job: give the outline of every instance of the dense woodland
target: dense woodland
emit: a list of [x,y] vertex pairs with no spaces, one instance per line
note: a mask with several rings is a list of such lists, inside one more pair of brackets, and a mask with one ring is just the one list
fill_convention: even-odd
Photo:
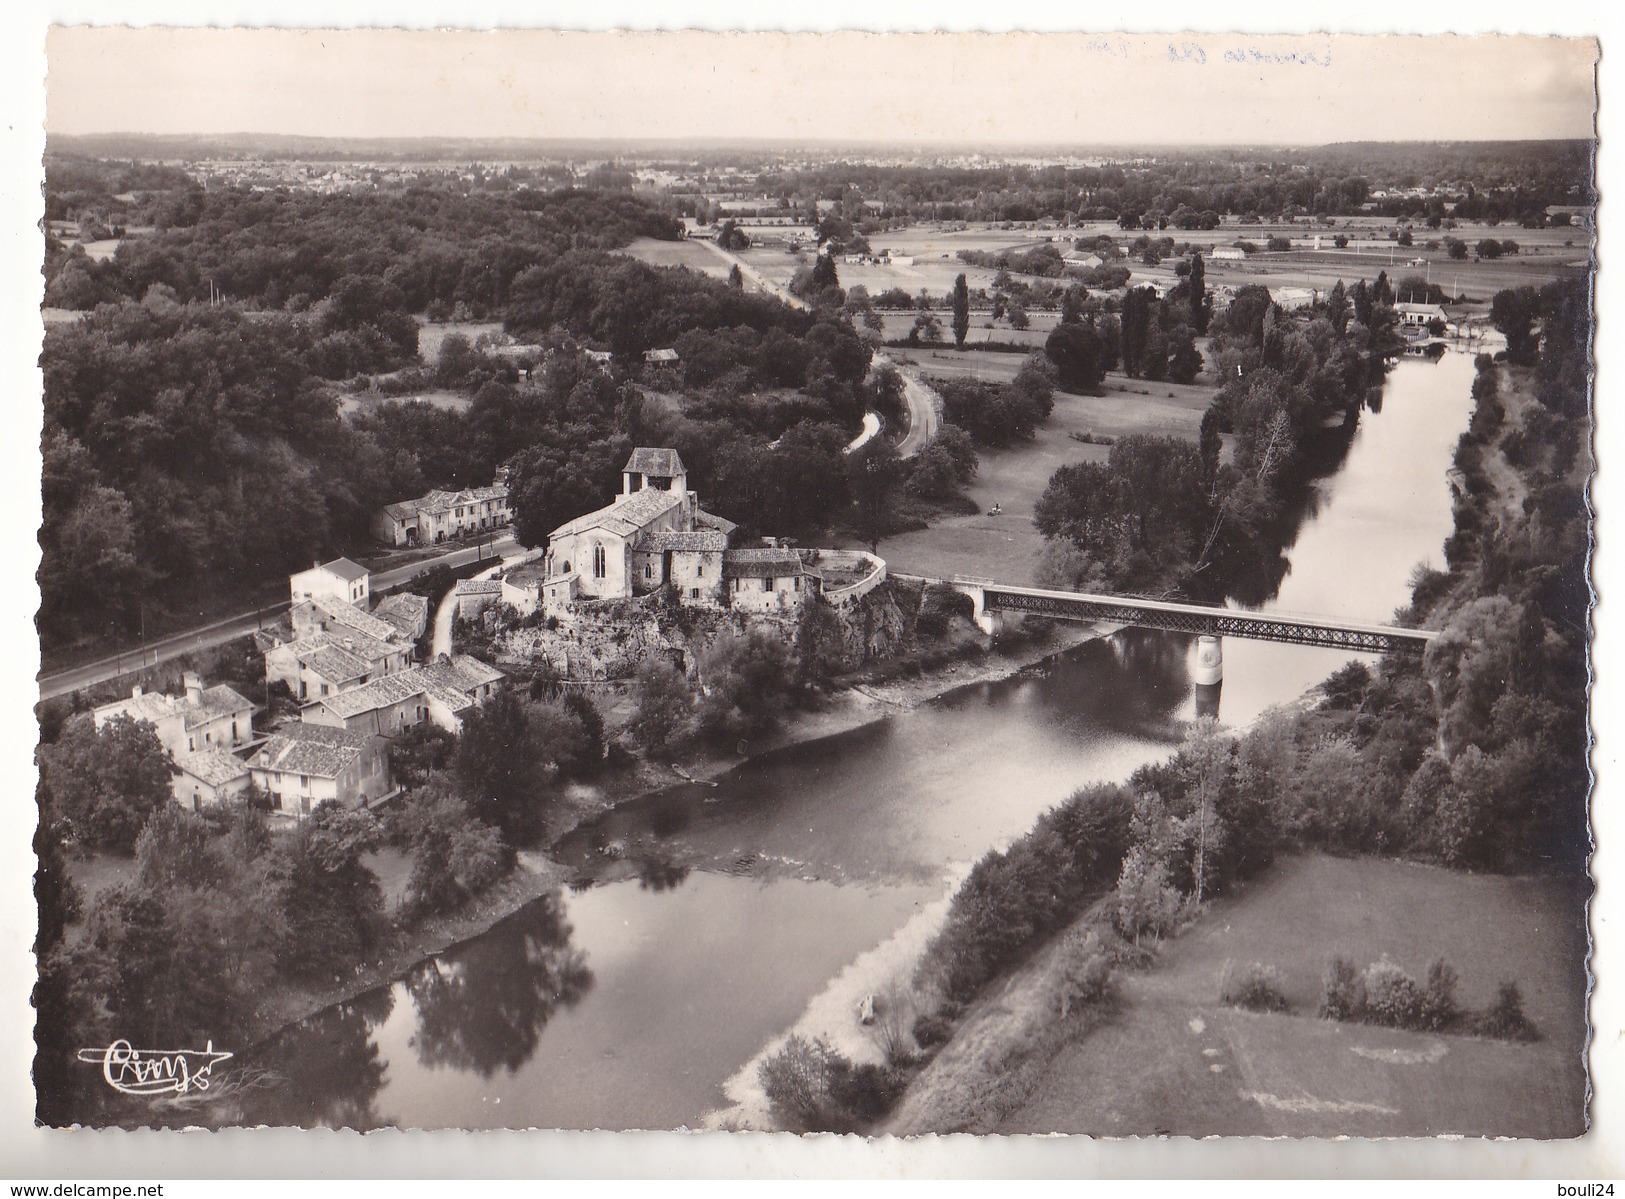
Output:
[[[96,310],[46,335],[41,634],[47,647],[110,632],[157,626],[323,556],[365,548],[369,516],[381,505],[437,487],[483,485],[510,464],[519,535],[535,545],[559,522],[610,500],[630,445],[677,445],[709,507],[757,531],[800,535],[846,515],[851,502],[841,450],[867,408],[901,415],[896,376],[869,379],[871,349],[839,306],[839,289],[811,313],[686,270],[650,267],[603,250],[639,235],[674,236],[673,218],[625,194],[529,193],[503,198],[423,191],[367,197],[183,190],[195,210],[147,237],[126,240],[107,263],[55,251],[48,262],[48,301]],[[532,349],[523,381],[514,362],[452,335],[436,365],[418,364],[418,313],[499,319]],[[389,395],[443,386],[471,397],[466,411],[387,403],[347,419],[338,414],[346,393],[376,386]],[[644,349],[676,344],[685,355],[682,404],[655,403],[637,383]],[[616,363],[604,372],[579,352],[585,345],[612,351]]]
[[[1376,190],[1439,188],[1459,197],[1453,212],[1458,219],[1532,220],[1549,205],[1592,203],[1592,143],[1580,142],[1370,145],[1348,143],[1273,157],[1269,151],[1211,149],[1168,152],[1153,159],[1087,167],[1011,165],[987,167],[897,166],[839,163],[762,173],[755,188],[795,210],[809,210],[814,200],[835,201],[837,214],[872,233],[892,223],[926,219],[987,221],[1114,220],[1128,227],[1210,228],[1201,214],[1264,219],[1357,214]],[[1423,218],[1444,208],[1442,197],[1373,200],[1378,215]]]

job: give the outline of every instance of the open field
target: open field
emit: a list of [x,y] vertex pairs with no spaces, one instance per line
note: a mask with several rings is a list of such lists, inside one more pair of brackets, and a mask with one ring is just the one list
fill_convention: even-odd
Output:
[[696,241],[671,241],[648,238],[638,238],[619,251],[651,266],[681,266],[718,278],[726,278],[729,273],[728,263],[704,244]]
[[390,403],[426,403],[432,406],[453,411],[466,411],[472,403],[470,397],[450,390],[437,389],[428,391],[398,396],[372,392],[363,392],[342,396],[339,405],[340,415],[371,411],[382,405]]
[[[1579,228],[1527,230],[1511,225],[1464,224],[1452,230],[1413,227],[1414,247],[1399,247],[1389,235],[1396,223],[1383,217],[1335,218],[1330,225],[1241,224],[1232,219],[1211,231],[1161,230],[1147,235],[1191,244],[1209,252],[1208,283],[1262,283],[1268,286],[1329,286],[1341,277],[1348,283],[1387,270],[1391,279],[1408,272],[1407,259],[1429,258],[1435,281],[1483,300],[1504,288],[1543,282],[1574,271],[1590,252],[1591,233]],[[922,288],[937,296],[946,295],[958,273],[966,273],[969,287],[991,290],[994,270],[966,266],[957,256],[961,250],[994,252],[1031,249],[1047,241],[1066,251],[1069,237],[1107,236],[1124,246],[1147,231],[1119,229],[1114,222],[1091,222],[1071,229],[974,226],[962,231],[947,231],[928,224],[874,234],[869,240],[876,251],[886,249],[916,258],[912,265],[836,264],[842,286],[864,285],[873,295],[897,286],[915,295]],[[745,251],[742,257],[773,282],[785,286],[798,266],[811,262],[809,254],[792,255],[781,245],[761,245]],[[1486,237],[1519,242],[1521,255],[1488,262],[1449,260],[1441,240],[1448,234],[1472,245]],[[1236,263],[1211,261],[1210,249],[1247,239],[1261,246],[1272,236],[1292,238],[1295,250]],[[1134,283],[1174,282],[1173,259],[1153,267],[1129,258]],[[1331,241],[1339,232],[1351,238],[1348,249],[1336,250]],[[1321,238],[1321,250],[1314,249],[1314,237]]]
[[[998,578],[1016,584],[1032,584],[1044,540],[1032,523],[1033,509],[1055,470],[1070,463],[1107,460],[1110,446],[1081,443],[1069,436],[1073,432],[1118,436],[1147,433],[1197,438],[1201,417],[1212,397],[1212,385],[1151,384],[1114,375],[1107,377],[1102,397],[1056,392],[1054,412],[1038,429],[1033,440],[1007,449],[980,449],[978,475],[966,490],[978,514],[940,517],[929,527],[882,540],[878,551],[895,571],[939,577],[958,574]],[[908,355],[923,374],[952,374],[951,365],[978,377],[1007,380],[1021,364],[1021,355],[943,350],[935,358],[928,353]],[[999,516],[985,515],[995,502],[1003,509]]]
[[423,322],[420,317],[419,342],[419,356],[427,365],[438,362],[442,343],[451,334],[462,334],[471,344],[484,334],[502,335],[503,327],[500,321],[474,321],[431,323]]
[[[1586,943],[1581,884],[1569,880],[1475,876],[1406,863],[1313,855],[1284,860],[1241,896],[1223,901],[1165,950],[1150,972],[1121,975],[1120,1012],[1057,1054],[1024,1104],[1003,1120],[1001,1132],[1281,1136],[1496,1135],[1545,1138],[1577,1136],[1585,1129]],[[1500,980],[1516,980],[1542,1039],[1530,1045],[1317,1020],[1321,972],[1334,951],[1362,965],[1385,954],[1418,976],[1435,956],[1445,955],[1460,973],[1459,1000],[1468,1007],[1487,1006]],[[1224,967],[1257,961],[1281,969],[1292,1012],[1259,1016],[1223,1006],[1217,998]]]

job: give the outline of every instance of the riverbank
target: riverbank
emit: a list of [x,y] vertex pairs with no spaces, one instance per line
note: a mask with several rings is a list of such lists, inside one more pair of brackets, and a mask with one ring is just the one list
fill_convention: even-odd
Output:
[[[547,831],[550,847],[585,823],[623,805],[685,782],[714,782],[758,756],[855,731],[959,690],[1007,678],[1042,661],[1114,631],[1112,627],[1036,622],[997,645],[966,643],[954,656],[927,662],[916,671],[896,672],[896,665],[851,675],[815,709],[798,711],[779,730],[748,745],[748,754],[713,750],[688,753],[667,764],[644,759],[590,786],[571,786],[560,799]],[[481,935],[504,918],[567,883],[575,872],[540,850],[526,850],[511,874],[464,906],[407,929],[396,929],[373,956],[327,986],[278,988],[268,994],[254,1016],[249,1043],[258,1043],[317,1012],[402,977],[416,964]]]

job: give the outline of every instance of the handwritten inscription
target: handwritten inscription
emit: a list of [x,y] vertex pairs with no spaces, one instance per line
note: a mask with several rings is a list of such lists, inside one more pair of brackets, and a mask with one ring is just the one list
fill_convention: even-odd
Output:
[[1270,44],[1234,44],[1220,48],[1212,42],[1204,43],[1191,40],[1158,43],[1147,39],[1120,37],[1093,37],[1084,42],[1085,50],[1095,55],[1123,59],[1158,57],[1172,63],[1205,66],[1211,62],[1249,66],[1306,66],[1326,68],[1331,66],[1332,54],[1330,41],[1317,49],[1286,49]]
[[186,1094],[191,1091],[208,1091],[214,1066],[234,1056],[231,1052],[214,1051],[211,1039],[203,1050],[137,1050],[127,1041],[121,1039],[104,1048],[78,1050],[78,1061],[101,1065],[104,1079],[114,1090],[130,1095]]

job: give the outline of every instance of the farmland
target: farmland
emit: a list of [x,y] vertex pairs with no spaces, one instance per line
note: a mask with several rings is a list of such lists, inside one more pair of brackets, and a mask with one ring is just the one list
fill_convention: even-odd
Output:
[[648,238],[638,238],[625,247],[622,252],[648,265],[660,267],[684,267],[718,278],[726,278],[729,272],[728,262],[705,243],[696,241],[671,241]]
[[[1142,1134],[1288,1136],[1439,1134],[1570,1137],[1585,1128],[1586,934],[1580,885],[1574,881],[1469,875],[1400,862],[1307,856],[1282,862],[1245,894],[1216,904],[1202,920],[1164,948],[1160,962],[1146,973],[1121,975],[1121,1008],[1105,1025],[1057,1054],[1024,1104],[1004,1119],[999,1132],[1063,1131],[1107,1135]],[[1331,952],[1364,964],[1385,954],[1416,975],[1442,954],[1460,971],[1459,1000],[1468,1007],[1486,1007],[1501,980],[1515,980],[1542,1039],[1532,1044],[1392,1030],[1316,1019],[1321,973]],[[1268,1016],[1240,1011],[1217,1002],[1225,966],[1256,961],[1279,968],[1292,1011]]]

